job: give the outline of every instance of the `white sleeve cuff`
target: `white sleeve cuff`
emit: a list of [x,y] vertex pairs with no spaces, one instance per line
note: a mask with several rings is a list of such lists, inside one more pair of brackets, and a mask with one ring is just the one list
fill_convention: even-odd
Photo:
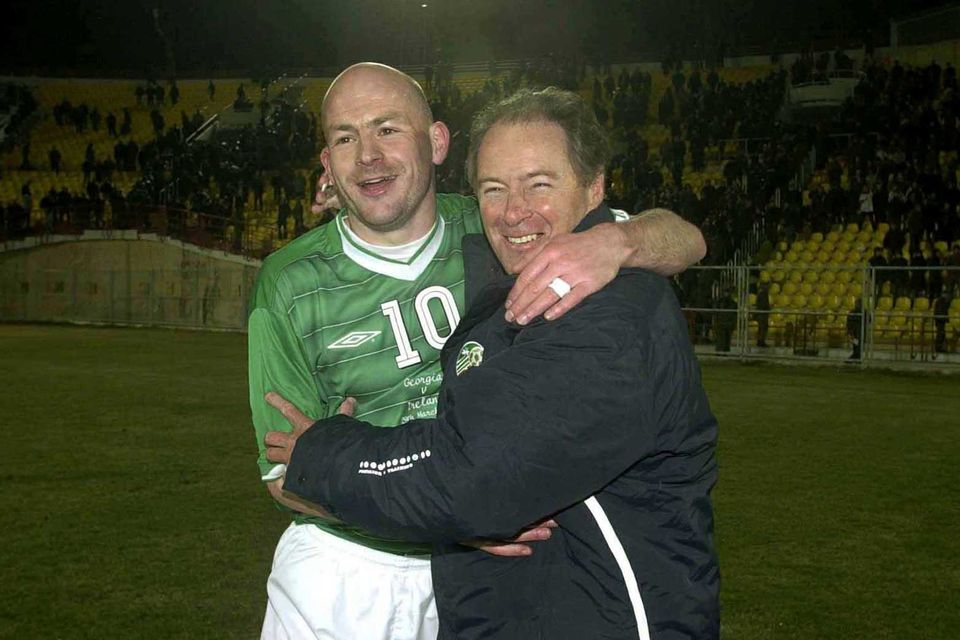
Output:
[[261,481],[267,482],[275,480],[284,476],[286,471],[286,465],[282,464],[277,464],[266,474],[261,477]]

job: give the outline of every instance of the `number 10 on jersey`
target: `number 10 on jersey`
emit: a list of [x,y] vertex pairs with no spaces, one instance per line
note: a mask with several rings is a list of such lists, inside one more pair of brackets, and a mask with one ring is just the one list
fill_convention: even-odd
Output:
[[[453,294],[446,287],[432,286],[422,290],[415,298],[414,307],[424,338],[428,344],[438,350],[441,349],[460,321],[460,317]],[[381,304],[382,313],[389,319],[399,352],[396,361],[398,367],[403,368],[420,363],[421,357],[418,351],[414,350],[403,318],[398,299]],[[440,336],[436,323],[429,309],[429,303],[434,300],[439,301],[450,330],[446,336]]]

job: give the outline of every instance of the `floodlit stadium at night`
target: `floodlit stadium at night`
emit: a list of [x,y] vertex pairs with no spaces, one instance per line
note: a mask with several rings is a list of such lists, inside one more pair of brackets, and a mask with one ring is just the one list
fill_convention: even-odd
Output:
[[951,638],[956,636],[960,508],[947,487],[960,453],[960,4],[934,1],[464,0],[41,2],[12,1],[0,10],[0,359],[5,462],[0,466],[0,638],[225,638],[373,640],[521,639],[589,640]]

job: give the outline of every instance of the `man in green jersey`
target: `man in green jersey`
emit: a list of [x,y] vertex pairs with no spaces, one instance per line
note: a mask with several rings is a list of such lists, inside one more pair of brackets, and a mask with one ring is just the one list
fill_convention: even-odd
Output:
[[[460,241],[464,235],[483,232],[475,199],[435,193],[434,167],[444,160],[451,135],[443,123],[434,121],[419,85],[405,74],[386,66],[366,63],[350,67],[334,81],[323,100],[322,123],[327,144],[320,157],[344,207],[335,220],[298,238],[266,259],[258,277],[249,324],[250,399],[260,456],[260,474],[272,496],[294,519],[280,540],[268,584],[268,603],[262,638],[435,639],[438,622],[432,596],[428,548],[371,536],[351,526],[329,521],[281,490],[285,467],[267,462],[262,438],[268,430],[290,429],[282,415],[265,402],[265,393],[277,391],[313,418],[333,416],[347,395],[356,398],[355,416],[383,426],[434,416],[440,379],[439,352],[464,312],[463,267]],[[539,235],[513,239],[518,251],[537,256],[525,264],[507,312],[522,324],[543,313],[548,319],[559,315],[613,278],[621,265],[644,267],[670,275],[703,257],[700,232],[671,213],[661,211],[628,223],[600,225],[589,232],[547,240]],[[573,289],[561,299],[548,285],[559,277]]]

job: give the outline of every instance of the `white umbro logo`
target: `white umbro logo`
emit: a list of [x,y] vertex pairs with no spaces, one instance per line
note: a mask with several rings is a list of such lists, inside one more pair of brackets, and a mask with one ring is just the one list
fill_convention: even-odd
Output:
[[379,336],[383,332],[379,331],[356,331],[350,333],[331,344],[326,348],[331,349],[345,349],[357,347]]

